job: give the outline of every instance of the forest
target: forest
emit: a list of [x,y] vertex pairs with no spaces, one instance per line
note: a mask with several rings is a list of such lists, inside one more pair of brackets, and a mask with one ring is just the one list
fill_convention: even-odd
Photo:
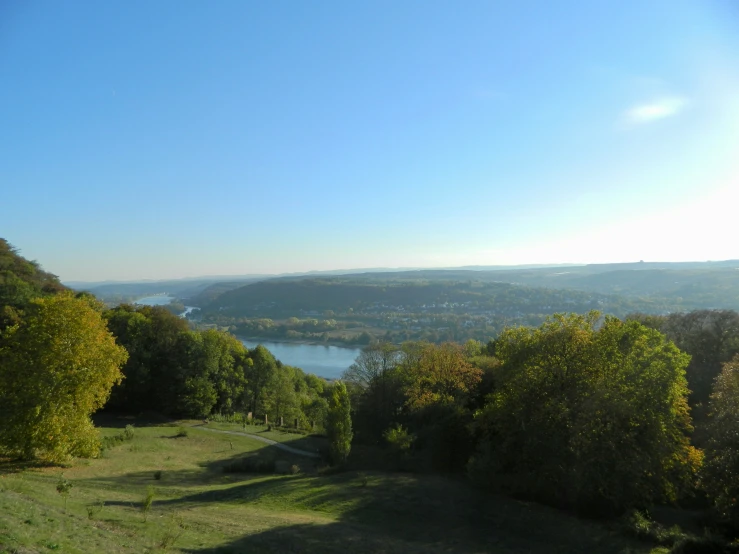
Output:
[[[365,312],[377,307],[424,306],[437,311],[504,309],[527,298],[544,315],[535,325],[505,325],[485,340],[431,342],[371,340],[341,379],[333,384],[278,361],[262,346],[247,350],[230,332],[197,328],[164,308],[127,305],[108,307],[90,293],[73,293],[34,262],[23,259],[8,242],[0,239],[0,455],[5,459],[64,464],[77,457],[98,458],[104,446],[91,417],[96,413],[154,413],[174,419],[211,419],[246,426],[260,422],[327,439],[318,455],[336,471],[357,470],[440,475],[466,479],[479,491],[546,505],[583,517],[630,522],[632,532],[676,552],[728,552],[737,550],[739,510],[739,313],[729,309],[706,309],[658,314],[635,311],[635,304],[623,303],[620,318],[597,309],[610,298],[592,293],[554,291],[496,283],[437,284],[429,283],[367,284],[345,279],[255,283],[222,295],[247,306],[261,298],[265,307],[286,314],[310,307],[300,299],[311,295],[314,309]],[[669,532],[648,516],[658,506],[672,506],[695,513],[706,532],[689,535]]]

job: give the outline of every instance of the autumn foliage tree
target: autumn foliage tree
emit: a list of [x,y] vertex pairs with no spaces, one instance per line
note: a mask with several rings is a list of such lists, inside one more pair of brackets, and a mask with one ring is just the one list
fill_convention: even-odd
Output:
[[407,389],[408,405],[414,409],[418,409],[437,404],[450,404],[462,402],[472,391],[481,380],[482,372],[479,368],[474,367],[468,360],[464,347],[454,343],[445,343],[441,345],[426,344],[422,349],[416,363],[408,364],[409,385]]
[[98,434],[90,419],[91,414],[102,407],[108,399],[112,386],[122,380],[120,368],[127,359],[127,352],[116,343],[94,303],[87,298],[76,298],[69,293],[31,300],[21,322],[4,330],[0,338],[0,447],[7,454],[27,458],[39,458],[58,463],[72,456],[96,456],[100,449]]

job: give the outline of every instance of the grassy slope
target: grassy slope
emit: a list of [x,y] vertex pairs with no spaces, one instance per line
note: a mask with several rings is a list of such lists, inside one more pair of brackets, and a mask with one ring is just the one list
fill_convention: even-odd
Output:
[[[111,553],[161,551],[169,538],[169,551],[198,553],[253,552],[337,553],[342,552],[470,552],[646,552],[650,549],[609,533],[605,528],[538,506],[479,494],[464,484],[440,477],[350,472],[332,475],[318,475],[308,461],[290,456],[249,438],[191,429],[187,437],[174,438],[176,427],[155,426],[137,428],[135,439],[110,449],[102,459],[78,462],[69,468],[41,468],[20,470],[7,464],[0,469],[0,552],[107,552]],[[292,476],[225,474],[221,467],[231,459],[245,455],[267,456],[299,463],[307,472]],[[73,484],[65,513],[64,501],[54,489],[62,471]],[[144,521],[138,504],[152,485],[157,492],[148,521]],[[85,507],[104,500],[104,508],[90,520]],[[121,429],[103,428],[105,434],[117,434]],[[153,479],[156,469],[164,472],[161,480]]]

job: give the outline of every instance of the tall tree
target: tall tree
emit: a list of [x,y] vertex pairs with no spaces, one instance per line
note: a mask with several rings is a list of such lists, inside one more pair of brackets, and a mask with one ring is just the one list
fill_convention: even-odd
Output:
[[264,415],[265,411],[264,401],[266,390],[269,384],[274,377],[277,369],[277,362],[271,352],[262,345],[259,345],[248,352],[252,363],[245,368],[247,383],[247,391],[249,411],[253,412],[255,416],[259,416]]
[[22,323],[6,330],[0,337],[0,445],[6,452],[27,458],[38,457],[55,462],[63,461],[70,456],[95,456],[99,451],[98,435],[89,416],[103,406],[110,394],[111,387],[122,380],[120,368],[127,359],[126,351],[116,344],[99,312],[85,298],[75,298],[69,293],[31,301]]
[[714,388],[709,407],[710,413],[705,465],[703,473],[702,484],[715,504],[717,510],[725,521],[732,522],[738,531],[739,529],[739,355],[732,360],[724,364],[722,371],[715,381]]
[[341,464],[345,462],[351,450],[351,443],[353,438],[350,399],[345,384],[339,380],[333,387],[329,401],[328,411],[326,421],[326,433],[329,441],[330,455],[332,463],[337,464]]

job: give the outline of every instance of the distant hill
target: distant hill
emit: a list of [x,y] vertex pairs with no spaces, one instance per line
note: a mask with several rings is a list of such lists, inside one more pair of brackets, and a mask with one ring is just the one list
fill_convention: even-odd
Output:
[[[129,302],[144,296],[164,293],[182,299],[186,299],[197,296],[209,287],[215,285],[221,285],[226,277],[206,277],[208,278],[131,282],[114,282],[94,283],[74,282],[68,283],[70,287],[76,290],[90,292],[101,299],[108,302]],[[265,278],[262,276],[240,276],[229,278],[238,286],[256,280]],[[225,291],[227,287],[220,286],[218,290]]]
[[517,269],[431,269],[353,274],[330,277],[283,276],[239,287],[234,282],[213,285],[207,289],[208,293],[194,298],[206,313],[248,317],[294,315],[309,312],[361,310],[373,304],[411,308],[430,304],[461,303],[526,314],[535,309],[549,313],[560,311],[581,311],[590,306],[618,316],[633,311],[657,313],[705,308],[739,309],[739,261],[716,262],[603,264]]
[[[537,288],[503,283],[472,281],[447,281],[418,279],[412,282],[402,280],[381,280],[377,277],[355,276],[344,277],[312,279],[275,279],[251,284],[225,292],[203,307],[204,315],[214,314],[237,317],[282,317],[306,315],[321,315],[328,310],[339,313],[419,312],[438,313],[492,313],[514,317],[533,313],[537,314],[561,311],[584,311],[599,309],[622,316],[636,309],[636,304],[619,296],[568,290],[554,290],[541,287]],[[656,306],[653,311],[663,311],[664,306]]]

